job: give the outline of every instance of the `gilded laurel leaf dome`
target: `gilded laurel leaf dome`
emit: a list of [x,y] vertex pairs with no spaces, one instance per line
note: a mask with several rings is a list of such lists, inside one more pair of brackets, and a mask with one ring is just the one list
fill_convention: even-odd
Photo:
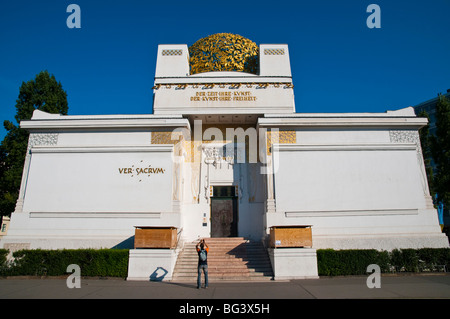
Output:
[[215,71],[239,71],[257,74],[258,62],[259,47],[252,41],[239,35],[228,33],[217,33],[201,39],[197,41],[189,47],[190,62],[190,73],[193,74]]

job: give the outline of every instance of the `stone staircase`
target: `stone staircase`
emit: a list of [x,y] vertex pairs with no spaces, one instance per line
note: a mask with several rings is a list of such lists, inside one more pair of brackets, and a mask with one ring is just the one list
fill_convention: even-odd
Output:
[[[205,239],[209,247],[208,260],[208,278],[210,282],[230,280],[241,281],[264,281],[271,280],[273,276],[272,268],[268,254],[262,243],[250,241],[240,237],[232,237],[228,238],[209,238]],[[195,282],[197,278],[198,255],[195,248],[197,242],[185,243],[183,248],[178,257],[172,278],[172,281],[184,281]],[[205,280],[202,274],[202,282]]]

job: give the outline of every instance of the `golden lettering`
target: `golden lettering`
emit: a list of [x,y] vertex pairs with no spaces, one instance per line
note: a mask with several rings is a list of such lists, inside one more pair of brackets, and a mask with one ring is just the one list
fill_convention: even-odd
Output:
[[122,174],[132,174],[133,172],[133,168],[119,168],[119,173]]
[[247,91],[241,92],[238,91],[233,93],[235,94],[233,95],[238,96],[247,96],[251,95],[251,92]]
[[233,101],[235,102],[256,101],[257,97],[253,95],[251,91],[208,91],[204,92],[196,92],[195,95],[190,97],[190,102],[229,102]]
[[[145,174],[147,174],[149,177],[150,175],[151,174],[163,174],[165,173],[165,169],[161,168],[152,168],[150,165],[149,167],[139,168],[137,168],[135,169],[136,175]],[[133,174],[134,168],[118,168],[120,174]]]
[[233,96],[233,101],[256,101],[256,97],[250,96],[235,96],[234,98]]

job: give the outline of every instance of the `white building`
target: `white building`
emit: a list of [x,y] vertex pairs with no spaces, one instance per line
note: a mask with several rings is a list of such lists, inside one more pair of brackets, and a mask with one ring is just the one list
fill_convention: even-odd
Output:
[[329,114],[295,114],[294,93],[287,45],[260,44],[258,57],[259,67],[255,74],[238,71],[215,71],[191,74],[193,60],[186,45],[159,45],[154,90],[154,115],[136,115],[63,116],[36,111],[31,120],[22,122],[21,127],[31,132],[17,208],[12,215],[8,234],[0,243],[6,249],[29,248],[133,247],[134,226],[176,226],[182,243],[203,237],[239,236],[258,241],[266,240],[272,226],[311,226],[313,248],[373,248],[390,250],[396,248],[449,247],[448,239],[441,231],[429,192],[418,133],[418,129],[427,124],[425,119],[416,117],[412,108],[381,113]]

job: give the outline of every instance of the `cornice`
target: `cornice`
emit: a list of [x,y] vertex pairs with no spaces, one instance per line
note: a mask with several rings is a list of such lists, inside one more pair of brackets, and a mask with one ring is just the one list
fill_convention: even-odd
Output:
[[190,125],[188,120],[181,117],[182,116],[176,117],[167,116],[165,117],[144,115],[146,116],[123,116],[125,117],[116,116],[62,116],[45,119],[43,118],[21,121],[20,126],[22,128],[30,131],[49,130],[66,130],[70,129],[81,130],[110,129],[128,129],[163,128],[172,129],[178,127],[185,127],[189,129]]

